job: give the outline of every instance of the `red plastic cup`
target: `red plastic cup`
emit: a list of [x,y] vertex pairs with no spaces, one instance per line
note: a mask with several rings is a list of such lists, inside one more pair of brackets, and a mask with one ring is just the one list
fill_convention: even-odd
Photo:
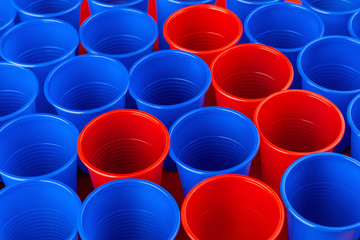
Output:
[[283,53],[269,46],[258,44],[240,44],[226,50],[217,56],[211,64],[212,80],[212,84],[215,90],[217,105],[233,109],[238,111],[244,114],[251,119],[258,104],[271,94],[283,90],[287,90],[292,83],[294,72],[290,61]]
[[79,158],[88,169],[94,189],[112,180],[127,178],[138,178],[147,180],[159,184],[161,183],[163,162],[168,153],[170,145],[170,139],[168,131],[161,121],[149,114],[138,110],[126,109],[122,109],[105,113],[97,117],[87,124],[80,134],[77,146]]
[[272,94],[259,104],[254,113],[254,122],[258,129],[260,136],[260,149],[262,168],[262,180],[272,187],[279,195],[280,191],[280,184],[282,176],[289,165],[299,158],[312,153],[319,152],[331,152],[343,137],[345,129],[345,124],[343,116],[337,107],[330,101],[326,98],[318,94],[309,91],[301,90],[287,90]]
[[183,226],[186,232],[191,239],[196,240],[240,239],[245,240],[272,240],[277,238],[283,226],[285,217],[283,205],[278,195],[270,187],[258,180],[244,175],[229,175],[220,175],[206,179],[194,187],[185,198],[181,211],[181,218]]

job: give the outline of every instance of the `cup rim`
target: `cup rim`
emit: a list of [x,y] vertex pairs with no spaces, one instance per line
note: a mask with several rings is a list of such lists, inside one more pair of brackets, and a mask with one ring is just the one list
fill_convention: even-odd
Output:
[[[20,184],[19,184],[8,186],[0,190],[0,197],[1,197],[7,194],[10,194],[15,191],[19,192],[21,188],[26,188],[32,185],[47,185],[61,189],[68,193],[74,201],[74,205],[78,205],[78,209],[80,210],[81,205],[81,201],[79,197],[75,191],[68,186],[63,183],[56,180],[50,179],[43,179],[39,180],[35,180],[25,181]],[[67,239],[68,240],[74,239],[76,236],[78,231],[77,228],[76,222],[75,221],[74,228],[74,229],[71,234]]]
[[[78,34],[76,30],[73,26],[66,22],[60,20],[52,19],[37,19],[35,20],[26,21],[18,24],[4,33],[0,39],[0,54],[2,58],[6,61],[21,67],[30,68],[38,68],[50,66],[58,63],[70,57],[77,48],[79,44],[79,38]],[[62,56],[52,60],[44,62],[38,63],[29,63],[19,62],[15,60],[11,59],[4,55],[3,51],[2,51],[4,43],[11,34],[17,34],[17,31],[21,31],[22,28],[26,28],[33,25],[37,25],[41,24],[58,24],[66,26],[68,33],[72,34],[74,38],[74,43],[72,47],[65,50],[68,52]]]
[[301,0],[302,4],[307,7],[311,9],[316,12],[323,14],[340,15],[347,15],[355,12],[360,10],[360,6],[357,8],[352,10],[344,11],[334,11],[321,9],[312,5],[312,4],[307,1],[309,0]]
[[[130,57],[135,56],[139,54],[144,52],[146,49],[151,47],[155,42],[158,36],[158,28],[156,23],[154,19],[149,15],[143,11],[132,8],[115,8],[103,11],[91,16],[84,21],[80,27],[79,31],[80,41],[83,47],[90,53],[101,55],[113,58],[121,59]],[[84,40],[84,33],[89,27],[92,23],[97,21],[97,19],[103,16],[109,16],[113,14],[120,15],[125,13],[131,14],[135,15],[136,14],[144,20],[148,22],[152,25],[152,31],[153,35],[150,37],[150,41],[144,46],[134,51],[128,53],[120,54],[109,54],[100,52],[96,50],[85,41]]]
[[292,171],[296,169],[300,165],[304,162],[310,161],[315,158],[319,156],[329,156],[329,158],[333,157],[340,158],[357,165],[360,168],[360,162],[348,156],[342,154],[330,152],[316,152],[318,153],[313,153],[302,157],[297,160],[290,165],[284,173],[280,185],[280,191],[282,199],[287,210],[297,219],[309,227],[317,229],[324,231],[333,232],[339,232],[348,231],[352,229],[360,227],[360,221],[357,223],[345,226],[339,227],[332,227],[318,224],[311,221],[305,218],[298,213],[292,206],[287,196],[285,188],[286,188],[286,180]]
[[14,9],[12,2],[11,4],[11,1],[9,1],[10,10],[11,8],[12,10],[9,11],[9,9],[6,10],[10,12],[11,11],[12,15],[9,20],[5,23],[3,24],[5,25],[0,26],[0,31],[5,29],[14,22],[15,19],[17,14],[16,11],[15,7]]
[[216,182],[234,179],[238,179],[246,182],[260,188],[266,192],[270,196],[274,199],[277,206],[279,210],[280,219],[279,223],[274,232],[268,239],[276,239],[279,235],[284,225],[285,217],[285,212],[283,204],[280,198],[276,192],[270,187],[265,183],[259,180],[249,176],[234,174],[222,174],[224,175],[219,175],[208,178],[202,181],[192,188],[188,194],[186,195],[181,208],[181,218],[184,229],[192,239],[198,239],[191,229],[187,220],[187,212],[186,210],[193,195],[197,193],[201,189],[214,182]]
[[100,186],[91,192],[86,198],[81,206],[78,216],[77,222],[79,234],[84,240],[86,237],[83,224],[83,219],[84,213],[89,203],[95,198],[102,192],[107,191],[111,186],[115,185],[119,187],[129,185],[131,185],[143,188],[152,189],[162,194],[162,196],[169,200],[169,202],[174,210],[174,214],[176,218],[175,227],[172,231],[169,239],[174,239],[179,231],[180,225],[180,211],[178,206],[173,196],[169,192],[159,185],[149,181],[141,179],[133,178],[128,178],[124,179],[119,179],[112,181]]
[[351,129],[356,135],[360,136],[360,130],[356,125],[352,117],[352,112],[354,108],[355,104],[360,104],[356,102],[359,102],[360,94],[358,94],[351,100],[347,108],[347,114],[346,112],[347,120],[347,121]]
[[[345,132],[345,121],[340,110],[336,106],[336,105],[326,98],[316,93],[305,90],[290,89],[292,90],[286,90],[274,93],[270,95],[257,106],[254,113],[254,123],[259,133],[260,137],[262,141],[273,149],[283,154],[292,155],[299,157],[313,153],[330,151],[332,149],[341,141]],[[278,97],[285,94],[299,94],[311,97],[316,99],[320,101],[324,104],[331,108],[338,113],[340,119],[341,125],[340,132],[335,140],[327,146],[324,147],[315,151],[309,152],[297,152],[285,149],[280,147],[276,145],[266,138],[264,134],[259,126],[258,118],[259,112],[263,105],[267,103],[268,101]]]
[[[115,59],[100,55],[94,55],[84,54],[70,58],[62,62],[52,69],[45,80],[44,85],[44,94],[49,103],[57,109],[72,114],[91,114],[98,113],[107,109],[116,104],[119,100],[123,98],[128,90],[129,86],[129,75],[127,70],[124,65]],[[57,75],[58,71],[69,65],[89,59],[95,59],[97,58],[106,61],[115,65],[123,72],[126,77],[125,82],[126,80],[126,85],[124,89],[120,89],[121,91],[117,97],[110,102],[106,104],[99,107],[85,110],[71,109],[60,105],[57,101],[53,99],[52,95],[49,92],[49,85],[53,78],[53,77]]]
[[255,138],[254,146],[251,150],[250,154],[240,163],[230,168],[219,170],[214,170],[214,171],[198,169],[191,166],[187,164],[180,160],[174,152],[172,147],[170,145],[169,155],[175,163],[188,171],[205,176],[211,176],[215,175],[228,174],[233,172],[244,167],[251,162],[256,155],[259,149],[260,143],[260,136],[258,131],[255,125],[248,117],[241,113],[235,110],[223,107],[212,106],[210,107],[204,107],[195,109],[186,113],[177,119],[172,125],[169,130],[170,140],[173,136],[174,132],[184,120],[188,119],[200,114],[208,112],[217,112],[231,114],[236,117],[242,119],[249,127],[253,133]]
[[27,110],[30,105],[34,103],[39,91],[38,81],[35,75],[28,69],[5,62],[1,62],[0,64],[0,68],[3,67],[13,68],[23,72],[28,76],[28,80],[30,80],[34,88],[33,87],[33,92],[31,96],[24,106],[16,110],[16,111],[6,115],[2,116],[0,116],[0,122],[2,121],[6,121],[20,115],[25,111]]
[[356,12],[349,18],[348,25],[348,30],[351,36],[354,38],[360,39],[360,35],[356,34],[354,30],[353,25],[357,17],[358,18],[360,19],[360,11],[358,11]]
[[[282,58],[280,59],[284,61],[285,61],[290,70],[290,77],[288,81],[284,87],[280,90],[278,91],[288,90],[291,85],[293,81],[294,76],[294,72],[293,67],[289,59],[282,53],[278,50],[272,47],[266,45],[254,43],[243,43],[245,44],[236,45],[227,49],[218,55],[212,62],[211,67],[210,65],[211,72],[213,72],[216,64],[217,64],[217,62],[221,60],[221,58],[234,51],[246,48],[246,49],[263,50],[269,52]],[[212,76],[212,82],[213,87],[223,95],[233,100],[237,101],[246,102],[250,102],[259,103],[265,99],[267,97],[257,98],[246,98],[237,96],[229,93],[222,88],[217,82],[214,76]]]
[[82,1],[83,0],[76,0],[76,2],[69,8],[65,10],[57,12],[51,13],[37,13],[33,12],[21,7],[17,2],[16,0],[11,0],[12,3],[16,10],[20,12],[29,16],[35,17],[48,18],[58,17],[62,15],[64,15],[73,11],[81,5]]
[[244,0],[236,0],[236,1],[247,4],[252,5],[258,5],[256,6],[260,5],[269,4],[276,3],[281,1],[283,0],[272,0],[260,1]]
[[299,52],[297,60],[297,68],[300,75],[303,80],[314,86],[324,92],[337,95],[344,95],[355,94],[360,93],[360,88],[351,90],[337,90],[324,87],[312,81],[307,75],[304,71],[302,67],[302,60],[307,51],[313,47],[325,42],[330,42],[335,40],[339,40],[345,42],[358,43],[360,48],[360,39],[356,39],[351,37],[336,35],[333,36],[328,36],[319,38],[314,40],[310,42]]
[[[129,92],[132,97],[143,104],[153,108],[162,109],[175,109],[188,106],[192,104],[201,98],[207,91],[210,86],[211,82],[211,73],[209,68],[207,64],[199,57],[193,54],[184,51],[178,50],[163,50],[148,54],[143,57],[134,63],[129,72],[130,74],[130,79]],[[151,62],[152,58],[160,55],[167,56],[171,55],[175,57],[178,56],[183,56],[198,62],[201,67],[206,73],[206,82],[203,87],[197,95],[186,101],[177,104],[167,105],[155,104],[145,100],[136,93],[131,86],[131,76],[136,69],[142,67],[140,66],[147,63],[145,62]]]
[[[244,25],[245,33],[251,42],[261,44],[265,44],[261,42],[257,40],[257,39],[252,33],[249,28],[249,23],[257,14],[261,15],[261,11],[268,10],[272,8],[279,8],[277,7],[296,9],[301,11],[306,12],[316,21],[317,21],[320,28],[320,33],[318,37],[319,38],[320,38],[324,35],[325,27],[323,22],[321,18],[316,14],[307,8],[299,4],[288,2],[278,2],[271,4],[267,4],[259,7],[254,10],[246,17]],[[276,47],[276,49],[284,53],[296,53],[300,51],[300,50],[304,48],[304,46],[300,47],[292,48],[282,48]]]
[[[0,133],[1,133],[13,125],[30,120],[39,119],[37,120],[46,119],[51,119],[52,121],[56,121],[66,125],[71,129],[76,137],[79,135],[79,131],[71,122],[64,118],[56,115],[45,113],[32,113],[34,114],[29,114],[18,117],[11,120],[6,123],[0,127]],[[69,158],[67,162],[59,168],[51,172],[42,175],[32,176],[21,176],[9,173],[0,168],[0,173],[4,176],[12,179],[17,181],[32,180],[41,180],[45,178],[50,179],[56,176],[71,166],[74,162],[77,163],[77,153],[76,148],[74,152]]]
[[125,3],[121,3],[117,4],[107,3],[102,1],[96,0],[88,0],[90,5],[90,3],[91,3],[98,6],[106,8],[116,8],[117,6],[126,7],[130,7],[135,5],[146,0],[137,0]]
[[[113,110],[102,114],[98,116],[89,122],[83,129],[80,133],[77,143],[77,149],[79,158],[84,165],[91,171],[95,173],[104,177],[111,178],[138,178],[138,176],[152,171],[162,164],[168,154],[170,146],[170,137],[167,129],[163,123],[155,117],[145,112],[139,110],[129,109],[121,109],[117,110]],[[82,145],[83,140],[86,136],[88,129],[98,122],[104,119],[120,115],[131,115],[141,117],[153,122],[164,134],[165,140],[164,150],[161,155],[153,164],[146,168],[135,172],[127,173],[113,173],[105,171],[94,166],[85,156]]]
[[[163,28],[163,34],[165,39],[168,44],[173,46],[177,49],[192,53],[196,55],[210,55],[219,53],[224,50],[238,43],[243,33],[243,26],[240,20],[236,14],[229,10],[225,8],[216,5],[208,4],[196,4],[194,5],[189,5],[176,11],[169,16],[165,22]],[[238,27],[236,28],[238,31],[236,35],[232,41],[221,47],[215,49],[202,51],[190,49],[180,46],[178,43],[173,41],[170,37],[167,30],[169,25],[174,19],[183,14],[189,12],[196,10],[197,9],[215,11],[220,12],[232,18]]]

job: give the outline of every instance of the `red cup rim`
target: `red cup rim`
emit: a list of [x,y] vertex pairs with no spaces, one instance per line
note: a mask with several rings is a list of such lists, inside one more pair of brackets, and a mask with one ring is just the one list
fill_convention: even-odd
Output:
[[[177,49],[192,53],[196,55],[208,55],[215,54],[224,50],[238,43],[243,33],[243,27],[241,22],[237,15],[231,11],[225,8],[216,5],[206,4],[197,4],[195,5],[191,5],[180,9],[171,14],[165,22],[163,29],[163,34],[165,39],[169,45],[173,46]],[[170,38],[167,31],[169,23],[170,22],[179,15],[183,14],[189,11],[193,11],[197,9],[203,9],[212,10],[216,11],[221,12],[232,17],[238,26],[238,32],[235,37],[231,42],[226,45],[219,48],[205,51],[194,50],[185,48],[179,45]]]
[[[145,112],[139,110],[127,109],[121,109],[119,110],[115,110],[107,112],[95,118],[86,125],[81,132],[78,139],[77,146],[78,154],[81,161],[89,170],[105,177],[117,179],[120,178],[138,178],[138,176],[149,172],[157,168],[161,164],[162,164],[164,160],[168,154],[170,147],[170,137],[167,129],[163,123],[159,120],[153,116]],[[100,121],[105,118],[108,118],[115,115],[123,115],[125,114],[136,115],[147,119],[155,123],[162,131],[164,133],[165,139],[164,151],[155,163],[146,168],[139,171],[134,172],[130,173],[113,173],[104,171],[92,165],[85,156],[81,146],[84,136],[89,128],[95,123]]]
[[187,221],[186,209],[192,196],[200,189],[207,185],[208,183],[221,181],[227,179],[240,179],[244,181],[254,185],[262,189],[274,199],[277,205],[280,212],[280,216],[279,223],[274,232],[269,238],[269,240],[276,239],[279,235],[284,225],[285,217],[285,212],[283,204],[280,198],[276,192],[269,186],[263,182],[259,180],[249,176],[234,174],[225,174],[223,175],[218,175],[207,179],[201,182],[194,187],[186,196],[183,202],[181,210],[181,221],[184,229],[190,238],[194,240],[200,240],[192,231]]
[[[270,52],[277,56],[281,57],[281,59],[285,61],[287,65],[291,70],[291,72],[289,80],[287,83],[280,91],[283,91],[289,89],[293,81],[294,75],[294,71],[291,63],[289,59],[282,53],[276,49],[266,45],[253,43],[244,43],[246,44],[242,44],[231,47],[227,49],[215,57],[210,66],[211,72],[213,72],[216,62],[221,58],[230,52],[237,49],[246,48],[260,49],[263,50]],[[246,102],[250,102],[259,103],[265,99],[266,97],[254,99],[239,97],[231,94],[222,89],[218,84],[215,79],[213,75],[211,83],[215,89],[221,93],[223,95],[224,95],[229,98],[236,101]]]
[[[345,131],[345,122],[344,118],[342,114],[335,104],[323,96],[313,92],[305,90],[285,90],[283,91],[274,93],[270,95],[263,101],[259,104],[255,110],[254,115],[253,121],[258,130],[260,137],[267,145],[276,150],[285,154],[299,156],[299,157],[310,154],[314,153],[323,152],[327,152],[334,148],[342,139]],[[280,95],[289,93],[290,92],[297,93],[299,94],[308,95],[319,100],[333,108],[339,115],[341,123],[341,128],[340,132],[338,136],[332,143],[325,147],[321,149],[315,151],[309,152],[298,152],[287,150],[283,148],[277,146],[267,139],[259,127],[258,118],[259,112],[262,106],[271,99]]]

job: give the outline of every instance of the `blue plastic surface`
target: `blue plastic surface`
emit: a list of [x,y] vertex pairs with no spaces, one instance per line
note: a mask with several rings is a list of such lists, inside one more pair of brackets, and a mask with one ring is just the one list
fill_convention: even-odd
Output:
[[[346,120],[346,113],[348,105],[355,95],[360,94],[360,41],[353,38],[342,36],[328,36],[313,41],[306,45],[299,54],[297,65],[300,74],[302,78],[302,88],[322,95],[334,103],[339,109]],[[348,124],[345,120],[346,127],[344,136],[341,142],[334,149],[335,152],[342,152],[348,148],[350,144],[350,129]]]
[[347,27],[349,19],[353,13],[360,10],[360,1],[356,0],[347,1],[345,0],[301,0],[303,5],[313,11],[321,17],[325,25],[325,31],[324,36],[335,35],[342,35],[349,36],[348,28]]
[[62,20],[71,24],[74,28],[78,29],[80,22],[80,7],[82,0],[28,0],[10,0],[13,4],[16,9],[17,9],[20,21],[23,22],[31,20],[53,18]]
[[360,39],[360,11],[359,11],[355,13],[350,17],[348,24],[348,30],[351,36],[355,38]]
[[0,37],[10,28],[14,26],[14,22],[16,15],[16,11],[12,4],[11,4],[10,0],[1,0],[0,3]]
[[359,161],[360,161],[360,128],[359,130],[360,124],[360,94],[357,94],[351,101],[348,106],[347,113],[347,121],[351,129],[351,143],[350,148],[351,152],[351,156]]
[[82,206],[78,220],[78,228],[80,236],[83,240],[127,239],[174,240],[177,234],[180,226],[180,214],[178,206],[174,199],[165,189],[154,183],[145,180],[135,179],[122,179],[110,182],[94,190],[85,200]]
[[163,34],[163,27],[167,18],[173,13],[178,10],[187,6],[199,4],[215,4],[215,0],[156,0],[157,20],[159,32],[159,48],[160,50],[169,49],[169,45],[166,41]]
[[281,184],[281,195],[287,210],[288,234],[289,240],[353,240],[358,239],[358,234],[360,227],[360,162],[350,157],[341,154],[333,153],[314,153],[301,158],[294,162],[286,171],[283,176]]
[[133,63],[142,57],[153,51],[153,46],[158,34],[157,26],[155,20],[147,14],[139,10],[128,8],[119,8],[117,9],[108,10],[91,16],[84,22],[80,28],[80,35],[81,43],[88,53],[102,55],[115,58],[121,62],[129,70]]
[[282,52],[289,59],[293,66],[294,70],[294,79],[290,89],[301,89],[301,76],[300,76],[296,66],[296,60],[301,49],[308,43],[323,36],[324,30],[324,25],[320,17],[306,8],[298,4],[290,3],[275,3],[259,7],[249,14],[245,21],[245,32],[250,42],[264,44],[275,48]]
[[76,146],[79,132],[75,126],[67,120],[55,115],[45,114],[29,114],[11,120],[0,128],[0,167],[0,173],[6,186],[14,185],[26,181],[30,180],[53,179],[62,182],[76,190],[77,182],[77,151]]
[[39,92],[36,103],[37,112],[48,113],[55,113],[54,109],[47,101],[43,93],[44,82],[49,72],[60,62],[74,56],[79,43],[78,31],[69,24],[63,21],[46,19],[47,20],[37,20],[29,21],[17,24],[15,27],[5,33],[0,40],[0,54],[6,61],[33,71],[37,78],[39,83]]
[[40,180],[42,181],[31,181],[23,183],[10,187],[6,187],[0,191],[0,239],[5,240],[25,240],[56,239],[77,240],[78,238],[76,221],[79,213],[81,202],[76,193],[68,187],[56,181]]
[[117,8],[132,8],[140,10],[144,12],[147,12],[148,8],[148,0],[88,0],[88,2],[91,14],[93,15],[103,11],[112,9]]
[[193,110],[185,114],[176,121],[169,130],[171,142],[170,149],[170,156],[176,163],[182,186],[185,195],[198,183],[210,177],[222,174],[228,174],[232,173],[236,174],[249,175],[251,162],[258,152],[260,141],[258,132],[253,122],[247,117],[241,113],[231,109],[220,107],[206,107]]

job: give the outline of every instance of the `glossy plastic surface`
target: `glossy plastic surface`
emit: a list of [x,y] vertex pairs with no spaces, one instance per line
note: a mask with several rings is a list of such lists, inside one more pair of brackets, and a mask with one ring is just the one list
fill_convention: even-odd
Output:
[[11,4],[10,0],[3,0],[1,1],[0,2],[0,37],[9,29],[14,26],[14,22],[16,15],[16,11],[12,4]]
[[348,24],[348,29],[351,36],[355,38],[360,39],[360,11],[359,11],[355,13],[350,17]]
[[360,181],[360,162],[350,157],[341,154],[331,153],[317,153],[308,155],[294,162],[285,172],[281,184],[281,195],[287,210],[288,234],[289,240],[305,239],[310,240],[351,240],[358,239],[358,233],[360,229],[360,201],[359,197],[360,191],[359,187]]
[[77,147],[79,156],[81,160],[88,169],[94,188],[96,188],[106,183],[117,179],[128,178],[139,178],[151,181],[160,184],[163,164],[163,162],[168,153],[170,145],[170,139],[169,134],[165,126],[158,119],[147,113],[137,110],[124,109],[107,112],[97,117],[87,124],[80,134]]
[[149,1],[147,0],[88,0],[88,2],[91,14],[93,15],[103,11],[112,9],[117,8],[132,8],[140,10],[147,13]]
[[[302,88],[322,95],[334,103],[338,107],[345,118],[348,105],[355,95],[360,94],[360,60],[360,40],[342,36],[331,36],[318,39],[310,43],[299,52],[298,65],[299,72],[302,78]],[[344,138],[333,151],[341,153],[349,147],[351,131],[347,121]]]
[[200,240],[204,239],[211,240],[225,239],[260,240],[273,240],[277,238],[283,226],[285,217],[283,205],[278,195],[270,187],[258,180],[247,176],[227,174],[213,177],[203,181],[194,187],[185,198],[181,211],[181,215],[182,223],[186,232],[192,240]]
[[347,121],[351,130],[351,144],[350,146],[351,156],[359,161],[360,161],[360,128],[359,130],[360,124],[360,93],[353,98],[349,104],[347,111]]
[[298,4],[292,3],[275,3],[259,7],[249,14],[245,22],[245,32],[250,42],[264,44],[276,48],[288,57],[292,64],[294,69],[294,79],[291,88],[294,89],[301,89],[301,77],[298,72],[296,63],[299,52],[306,44],[314,40],[323,36],[324,32],[324,25],[320,17],[310,10]]
[[344,135],[345,127],[344,119],[338,108],[326,98],[322,96],[312,92],[301,90],[288,90],[275,93],[266,98],[263,102],[258,105],[254,115],[254,122],[260,134],[261,143],[260,148],[262,168],[262,180],[272,187],[278,193],[280,193],[280,182],[283,174],[290,164],[301,157],[316,152],[324,152],[333,151],[334,147],[338,144]]
[[291,85],[293,78],[293,68],[286,56],[279,51],[271,47],[260,44],[241,44],[224,51],[215,58],[211,66],[212,77],[213,77],[212,83],[215,90],[218,106],[227,107],[238,111],[244,114],[251,119],[257,106],[264,98],[273,93],[283,90],[287,90]]
[[171,145],[170,148],[170,155],[177,165],[178,170],[181,182],[185,195],[198,183],[210,177],[217,175],[231,173],[249,175],[251,162],[257,153],[259,148],[259,134],[255,126],[251,120],[244,115],[234,110],[220,107],[207,107],[194,110],[187,113],[178,119],[172,126],[170,130]]
[[128,239],[143,239],[174,240],[180,226],[180,216],[179,209],[173,197],[164,189],[158,185],[144,180],[136,179],[121,179],[106,184],[93,191],[85,200],[82,206],[78,222],[78,228],[82,240]]

